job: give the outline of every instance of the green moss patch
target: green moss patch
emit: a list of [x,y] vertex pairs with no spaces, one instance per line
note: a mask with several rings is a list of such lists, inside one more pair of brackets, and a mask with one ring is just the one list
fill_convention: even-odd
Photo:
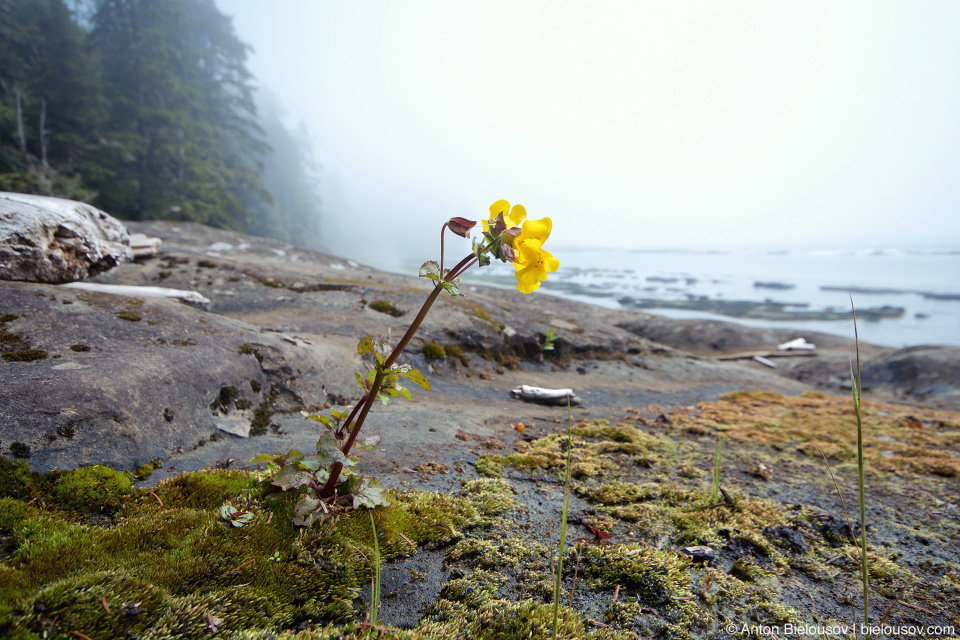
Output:
[[[69,630],[94,638],[134,635],[144,637],[209,637],[211,625],[227,636],[256,629],[282,634],[283,630],[359,619],[364,606],[358,599],[359,589],[369,579],[372,542],[367,511],[339,512],[305,530],[291,525],[293,503],[289,496],[277,496],[246,472],[216,470],[184,474],[147,490],[131,489],[129,477],[102,466],[36,477],[23,464],[0,460],[0,538],[5,553],[0,554],[0,636],[21,638],[66,637]],[[482,517],[470,498],[415,492],[391,496],[391,505],[377,509],[379,546],[384,559],[461,539],[461,528],[475,526]],[[219,514],[224,504],[253,515],[243,528],[231,527]],[[107,508],[115,511],[108,527],[84,515]]]

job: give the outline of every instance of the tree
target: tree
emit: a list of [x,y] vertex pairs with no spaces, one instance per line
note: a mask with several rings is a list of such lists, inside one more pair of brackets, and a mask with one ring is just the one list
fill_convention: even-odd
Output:
[[237,39],[229,19],[220,13],[211,0],[100,0],[92,20],[92,38],[103,62],[104,77],[112,97],[110,113],[111,129],[103,163],[111,170],[99,185],[104,205],[120,215],[136,219],[163,217],[241,229],[251,222],[249,209],[240,193],[251,192],[266,196],[259,178],[259,167],[249,158],[266,151],[256,119],[250,75],[244,66],[248,47]]

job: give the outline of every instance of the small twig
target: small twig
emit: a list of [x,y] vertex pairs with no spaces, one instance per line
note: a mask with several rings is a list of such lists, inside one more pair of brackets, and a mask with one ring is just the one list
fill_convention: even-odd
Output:
[[229,574],[237,571],[243,567],[248,565],[255,561],[255,559],[251,559],[246,562],[216,577],[223,577]]
[[402,532],[398,532],[398,534],[410,547],[415,548],[416,544],[406,537]]
[[932,615],[937,615],[937,614],[927,609],[905,602],[901,600],[896,600],[899,604],[918,611]]
[[107,614],[110,614],[111,612],[106,599],[105,596],[101,598],[101,603]]
[[74,636],[82,639],[83,640],[93,640],[88,636],[84,634],[77,631],[71,630],[70,629],[67,633]]
[[612,605],[613,603],[614,605],[617,601],[620,589],[620,585],[618,583],[615,588]]
[[155,498],[161,507],[163,506],[162,500],[157,496],[157,494],[151,491],[150,494],[151,495]]
[[899,602],[895,600],[889,608],[886,613],[880,621],[878,625],[882,627],[894,610]]
[[578,579],[578,574],[581,557],[581,552],[580,545],[577,545],[577,561],[575,567],[575,571],[572,585],[570,595],[570,608],[573,609],[574,599],[574,595],[576,590]]
[[588,618],[587,623],[593,626],[601,628],[609,628],[609,625]]

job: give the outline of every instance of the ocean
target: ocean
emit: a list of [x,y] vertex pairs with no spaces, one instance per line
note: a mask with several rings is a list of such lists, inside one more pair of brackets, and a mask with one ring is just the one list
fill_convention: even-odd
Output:
[[[560,269],[542,285],[541,292],[605,307],[637,310],[679,318],[708,318],[737,322],[751,326],[813,330],[853,338],[853,324],[849,316],[852,295],[856,308],[860,340],[897,348],[925,344],[960,345],[960,248],[919,250],[881,250],[701,251],[556,248],[553,253],[560,261]],[[465,281],[514,288],[513,266],[497,263],[481,269],[474,267],[467,274]]]

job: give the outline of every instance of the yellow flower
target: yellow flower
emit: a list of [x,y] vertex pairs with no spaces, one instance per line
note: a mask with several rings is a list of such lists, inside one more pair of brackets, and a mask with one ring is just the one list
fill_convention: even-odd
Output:
[[497,217],[502,214],[506,230],[507,229],[520,226],[526,219],[526,211],[524,205],[516,205],[511,209],[509,202],[505,200],[499,200],[490,206],[490,219],[484,222],[484,232],[488,231],[492,228],[496,228]]
[[540,287],[540,282],[547,280],[547,274],[557,271],[560,263],[554,256],[542,248],[543,244],[548,238],[552,228],[552,222],[549,217],[538,220],[526,220],[523,224],[519,235],[513,240],[515,275],[518,281],[518,290],[525,294],[531,293]]

